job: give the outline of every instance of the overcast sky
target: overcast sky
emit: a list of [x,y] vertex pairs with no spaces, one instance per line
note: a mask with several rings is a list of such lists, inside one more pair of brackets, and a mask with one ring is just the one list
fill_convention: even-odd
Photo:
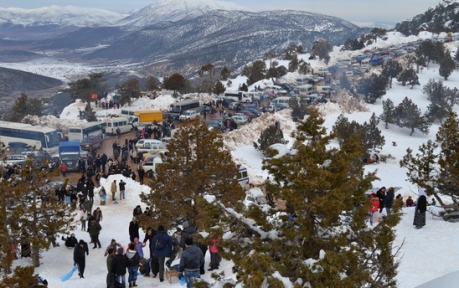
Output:
[[[354,22],[389,22],[396,23],[407,19],[424,12],[430,7],[434,7],[442,0],[234,0],[228,2],[233,2],[255,11],[281,9],[288,9],[301,10],[335,16]],[[154,0],[126,0],[124,1],[116,0],[15,0],[0,0],[0,8],[17,7],[29,9],[52,5],[65,6],[70,5],[74,6],[98,8],[120,13],[125,13],[136,9],[140,9],[158,1]]]

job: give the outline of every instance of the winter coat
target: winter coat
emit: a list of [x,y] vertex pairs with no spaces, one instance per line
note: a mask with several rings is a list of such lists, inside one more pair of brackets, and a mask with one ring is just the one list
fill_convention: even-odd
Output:
[[83,260],[85,259],[85,252],[87,256],[89,253],[88,246],[86,242],[84,242],[84,246],[82,247],[78,244],[75,246],[74,251],[74,263],[78,263]]
[[180,266],[179,270],[180,272],[184,272],[186,270],[199,270],[202,264],[203,266],[204,264],[204,257],[202,252],[201,249],[196,246],[192,245],[194,246],[187,247],[182,254],[180,260]]
[[117,187],[115,182],[112,182],[111,187],[111,191],[112,193],[116,193],[117,191]]
[[101,225],[96,221],[95,221],[89,225],[88,230],[88,231],[90,235],[98,235],[102,229]]
[[390,208],[388,209],[392,208],[394,200],[394,193],[392,193],[388,192],[385,197],[384,200],[384,207],[386,208]]
[[179,246],[183,248],[185,247],[185,239],[189,238],[190,237],[197,232],[196,228],[193,226],[188,226],[182,230],[181,238]]
[[121,180],[119,184],[120,191],[125,191],[126,182],[125,184],[125,182]]
[[[155,257],[169,257],[171,253],[172,249],[172,238],[164,231],[157,231],[157,234],[153,237],[150,248]],[[156,249],[156,245],[155,244],[158,239],[158,237],[164,237],[165,242],[166,246],[162,249]]]
[[88,212],[89,214],[92,210],[93,205],[91,201],[85,201],[84,203],[83,201],[83,206]]
[[74,237],[68,237],[66,241],[65,240],[65,245],[66,247],[70,247],[74,248],[78,243],[78,240]]
[[375,213],[374,212],[378,211],[380,202],[378,198],[372,198],[371,201],[370,213],[371,212]]
[[133,216],[135,217],[142,214],[142,209],[140,207],[136,207],[133,211]]
[[[153,238],[156,234],[156,230],[151,227],[148,227],[146,232],[145,237],[143,241],[145,244],[148,240],[149,242],[149,246],[150,248],[151,244]],[[151,234],[147,233],[150,231],[151,231]]]
[[[145,248],[146,244],[142,242],[137,242],[137,244],[133,243],[135,244],[135,251],[139,254],[140,258],[143,258],[144,256],[143,248],[144,246]],[[137,238],[136,238],[137,240],[139,239]]]
[[107,270],[109,272],[111,272],[111,270],[113,262],[114,256],[108,255],[106,260]]
[[384,186],[383,188],[379,189],[376,194],[378,199],[379,199],[379,206],[380,208],[384,207],[384,199],[386,196],[386,191],[383,192],[382,189],[384,188],[385,190]]
[[96,209],[95,211],[94,209],[93,216],[96,220],[98,222],[102,221],[103,217],[102,212],[99,208],[99,210]]
[[218,249],[217,244],[220,239],[222,238],[220,237],[216,238],[212,238],[211,241],[212,244],[209,247],[209,251],[212,253],[218,253]]
[[131,221],[129,227],[129,235],[133,238],[139,238],[139,226],[138,222]]
[[125,255],[128,259],[128,267],[137,267],[139,266],[139,262],[140,258],[141,258],[137,252],[132,250],[128,250]]
[[125,275],[126,273],[126,269],[128,266],[128,259],[126,255],[120,254],[118,254],[113,258],[112,262],[112,266],[111,271],[116,275]]

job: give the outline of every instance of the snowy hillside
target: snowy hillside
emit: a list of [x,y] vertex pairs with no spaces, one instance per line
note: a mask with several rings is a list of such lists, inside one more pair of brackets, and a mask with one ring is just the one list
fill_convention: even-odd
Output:
[[126,17],[126,15],[112,12],[105,10],[93,8],[86,8],[71,6],[59,6],[53,5],[48,7],[43,7],[35,9],[7,8],[0,8],[0,24],[6,24],[30,26],[55,25],[88,27],[103,26],[110,26],[122,18]]
[[138,11],[121,20],[117,25],[146,26],[165,21],[169,21],[174,22],[189,16],[194,16],[201,15],[208,11],[220,9],[221,10],[229,10],[227,11],[236,10],[247,11],[248,9],[232,2],[208,0],[161,0],[141,9]]

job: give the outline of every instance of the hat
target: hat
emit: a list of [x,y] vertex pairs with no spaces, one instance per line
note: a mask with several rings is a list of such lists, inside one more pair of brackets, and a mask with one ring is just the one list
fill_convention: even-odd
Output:
[[183,230],[179,227],[177,227],[176,230],[176,232],[179,232]]
[[75,237],[75,234],[73,233],[71,233],[71,237]]
[[193,245],[193,239],[190,237],[189,237],[185,239],[185,245],[189,246]]
[[119,247],[117,250],[117,254],[120,255],[122,255],[124,251],[123,252],[123,248]]
[[376,197],[377,196],[376,193],[372,192],[374,193],[371,193],[371,197]]
[[82,244],[85,244],[84,240],[81,239],[79,242],[80,246]]

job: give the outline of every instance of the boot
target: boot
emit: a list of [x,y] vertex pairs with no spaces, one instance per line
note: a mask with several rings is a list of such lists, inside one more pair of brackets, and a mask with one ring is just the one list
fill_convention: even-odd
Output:
[[130,281],[129,283],[129,287],[132,287],[132,283]]
[[133,287],[137,287],[136,282],[133,282],[132,288]]

